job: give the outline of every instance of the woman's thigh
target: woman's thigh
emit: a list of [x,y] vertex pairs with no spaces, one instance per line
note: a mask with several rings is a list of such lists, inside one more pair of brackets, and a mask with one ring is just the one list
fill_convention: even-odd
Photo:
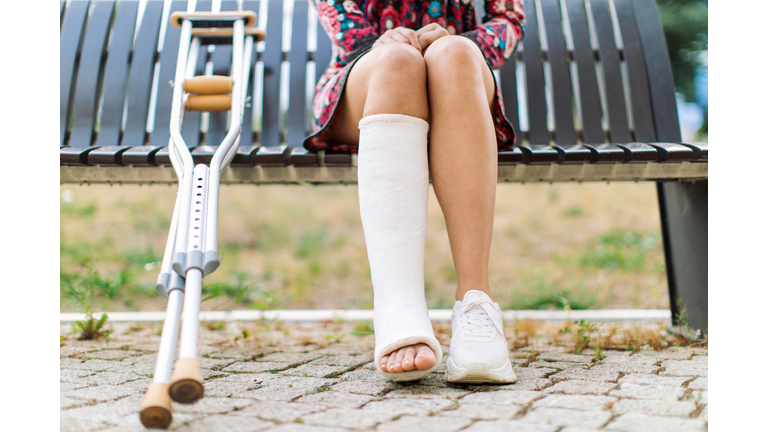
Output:
[[[344,90],[335,114],[329,125],[326,137],[328,141],[352,145],[356,145],[360,139],[358,125],[363,116],[382,113],[405,114],[415,115],[428,121],[428,107],[426,85],[426,67],[420,53],[413,47],[404,43],[382,45],[365,54],[354,65],[348,76]],[[376,112],[388,106],[387,112]]]

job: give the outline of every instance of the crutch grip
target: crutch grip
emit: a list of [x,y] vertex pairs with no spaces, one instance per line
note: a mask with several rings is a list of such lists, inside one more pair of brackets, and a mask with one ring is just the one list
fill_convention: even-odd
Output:
[[200,95],[226,94],[231,92],[233,87],[233,79],[228,76],[211,75],[213,76],[197,76],[185,79],[183,84],[183,88],[186,93]]
[[171,399],[169,395],[169,385],[161,383],[153,383],[147,388],[145,397],[140,406],[140,419],[142,424],[147,428],[160,428],[165,429],[169,427],[172,421],[172,408]]
[[179,358],[176,362],[171,379],[171,384],[169,389],[170,397],[175,401],[180,403],[189,404],[193,403],[202,398],[204,394],[203,382],[200,369],[199,361],[195,358]]
[[214,94],[216,95],[198,95],[190,96],[187,98],[185,106],[188,111],[216,112],[229,111],[232,105],[232,96],[230,95]]

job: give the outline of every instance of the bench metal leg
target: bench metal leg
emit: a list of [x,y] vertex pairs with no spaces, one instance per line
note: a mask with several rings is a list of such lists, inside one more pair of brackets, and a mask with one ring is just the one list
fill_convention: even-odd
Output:
[[[674,325],[688,324],[694,331],[699,330],[707,334],[708,321],[708,180],[692,182],[658,182],[657,187],[670,299],[670,305]],[[683,309],[685,322],[679,319]]]

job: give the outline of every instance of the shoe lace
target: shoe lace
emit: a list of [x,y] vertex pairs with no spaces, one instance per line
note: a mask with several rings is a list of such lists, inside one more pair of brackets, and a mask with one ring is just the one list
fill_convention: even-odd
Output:
[[493,314],[497,314],[492,305],[486,301],[474,300],[470,300],[461,306],[460,312],[462,328],[464,335],[470,337],[479,337],[488,338],[492,337],[494,330],[503,335],[503,330],[498,328],[498,325],[489,317]]

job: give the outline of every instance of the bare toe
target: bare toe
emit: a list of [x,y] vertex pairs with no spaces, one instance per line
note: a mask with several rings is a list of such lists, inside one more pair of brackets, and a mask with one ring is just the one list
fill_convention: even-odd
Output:
[[389,356],[383,356],[381,360],[380,361],[380,368],[384,371],[386,372],[388,370],[387,365]]
[[434,352],[425,344],[416,345],[417,349],[417,353],[415,359],[416,369],[421,370],[425,370],[430,368],[434,366],[437,361]]
[[405,350],[404,357],[401,363],[403,370],[408,371],[415,369],[414,362],[414,358],[416,354],[416,349],[412,346],[408,346]]

